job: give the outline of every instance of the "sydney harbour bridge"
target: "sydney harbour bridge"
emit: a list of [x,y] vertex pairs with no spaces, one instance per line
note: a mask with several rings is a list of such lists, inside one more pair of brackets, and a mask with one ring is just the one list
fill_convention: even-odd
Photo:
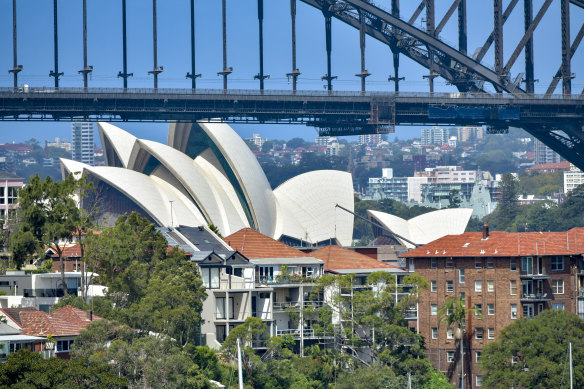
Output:
[[[54,64],[50,74],[53,86],[22,85],[18,77],[23,68],[18,59],[18,0],[12,0],[12,26],[13,67],[8,70],[13,79],[13,86],[0,87],[0,121],[72,120],[77,119],[117,121],[170,121],[217,120],[252,123],[302,123],[316,127],[322,135],[348,135],[392,132],[395,125],[485,125],[489,133],[506,133],[511,126],[524,129],[580,168],[584,170],[584,92],[572,88],[576,75],[572,66],[572,60],[584,36],[584,0],[492,0],[481,4],[488,27],[467,24],[467,0],[442,0],[448,5],[439,17],[433,0],[422,0],[410,15],[400,11],[400,0],[299,0],[322,16],[325,38],[326,72],[322,78],[326,90],[318,91],[301,89],[302,75],[297,65],[296,44],[297,8],[297,0],[289,0],[289,18],[281,27],[290,29],[290,67],[286,75],[292,82],[288,90],[267,89],[265,80],[269,77],[264,70],[264,19],[271,17],[264,10],[264,0],[257,0],[257,47],[258,57],[257,89],[234,89],[229,87],[229,77],[234,69],[228,65],[227,10],[232,0],[221,0],[221,13],[217,22],[221,24],[222,69],[216,74],[222,78],[223,88],[213,89],[197,88],[197,58],[195,27],[197,2],[190,0],[190,31],[190,68],[186,73],[185,88],[160,88],[157,81],[164,68],[158,64],[157,0],[152,0],[152,25],[153,67],[149,72],[153,80],[152,88],[130,88],[127,81],[133,76],[128,69],[126,0],[120,0],[122,27],[120,34],[122,44],[119,88],[96,88],[89,85],[93,67],[88,65],[87,25],[92,22],[85,0],[82,8],[83,40],[79,73],[83,83],[74,87],[59,85],[64,72],[59,72],[59,2],[53,0],[52,31]],[[345,91],[333,89],[337,77],[332,72],[332,20],[349,25],[359,37],[360,70],[356,75],[360,80],[360,91]],[[557,52],[557,72],[548,75],[548,79],[535,79],[534,35],[546,14],[553,14],[561,39],[561,48],[547,50],[552,58]],[[390,49],[393,68],[386,91],[367,91],[366,38],[378,41]],[[404,91],[400,86],[400,59],[405,57],[426,69],[427,92]],[[504,36],[504,25],[514,12],[522,14],[521,39],[511,39]],[[484,37],[484,43],[478,47],[468,48],[468,33],[471,28]],[[441,39],[441,32],[453,23],[457,32],[457,44]],[[453,86],[454,92],[434,92],[435,78],[439,78]],[[535,82],[547,83],[546,93],[534,94]],[[485,64],[485,57],[492,50],[495,66]],[[521,71],[513,75],[512,68],[517,72],[519,57],[525,61]],[[167,2],[159,2],[162,7],[172,6]],[[423,24],[416,23],[422,17]]]

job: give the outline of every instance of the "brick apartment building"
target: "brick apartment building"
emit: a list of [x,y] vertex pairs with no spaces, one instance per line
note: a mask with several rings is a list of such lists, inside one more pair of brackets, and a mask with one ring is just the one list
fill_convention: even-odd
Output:
[[485,345],[497,339],[501,330],[519,318],[535,316],[545,309],[563,309],[584,318],[584,268],[583,264],[584,242],[584,228],[575,228],[567,232],[525,233],[490,232],[486,225],[481,232],[472,232],[444,237],[400,255],[407,260],[410,272],[414,271],[430,282],[430,289],[421,292],[419,307],[419,330],[426,342],[427,354],[434,366],[445,373],[454,385],[460,385],[461,366],[460,361],[460,344],[456,338],[454,328],[447,328],[445,323],[440,323],[438,312],[449,296],[463,297],[466,307],[472,307],[482,312],[482,317],[473,313],[467,314],[464,338],[465,388],[473,388],[482,386],[482,374],[476,363]]

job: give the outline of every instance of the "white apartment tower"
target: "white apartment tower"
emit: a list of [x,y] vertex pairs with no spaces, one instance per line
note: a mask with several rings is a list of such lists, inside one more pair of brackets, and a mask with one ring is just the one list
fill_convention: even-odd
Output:
[[446,143],[448,143],[449,134],[448,130],[434,126],[429,129],[422,129],[421,134],[421,145],[430,145],[441,146]]
[[72,159],[92,166],[94,165],[94,131],[93,122],[75,121],[72,124],[72,145],[71,149],[72,153]]
[[359,135],[359,144],[362,145],[377,145],[382,142],[381,135],[382,134],[367,134],[363,135]]

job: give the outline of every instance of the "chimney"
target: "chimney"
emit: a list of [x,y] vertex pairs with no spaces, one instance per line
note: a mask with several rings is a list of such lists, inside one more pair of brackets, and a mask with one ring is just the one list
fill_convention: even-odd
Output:
[[486,240],[489,236],[489,228],[486,222],[485,221],[482,230],[482,240]]

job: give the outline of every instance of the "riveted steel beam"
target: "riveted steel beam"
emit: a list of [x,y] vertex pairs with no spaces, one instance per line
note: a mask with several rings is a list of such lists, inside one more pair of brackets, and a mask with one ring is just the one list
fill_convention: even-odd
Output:
[[[492,44],[494,40],[495,30],[493,30],[487,39],[485,43],[481,48],[478,54],[476,55],[475,60],[479,62],[482,60]],[[510,15],[519,0],[511,0],[511,1],[506,8],[503,14],[503,25]]]
[[[556,88],[559,81],[562,77],[562,64],[553,78],[545,94],[546,97],[549,97],[553,93]],[[573,56],[577,49],[580,43],[584,37],[584,23],[582,25],[572,44],[570,48],[570,56]]]
[[454,12],[459,6],[462,0],[455,0],[446,13],[436,28],[435,31],[434,35],[438,36],[446,24],[453,14]]

